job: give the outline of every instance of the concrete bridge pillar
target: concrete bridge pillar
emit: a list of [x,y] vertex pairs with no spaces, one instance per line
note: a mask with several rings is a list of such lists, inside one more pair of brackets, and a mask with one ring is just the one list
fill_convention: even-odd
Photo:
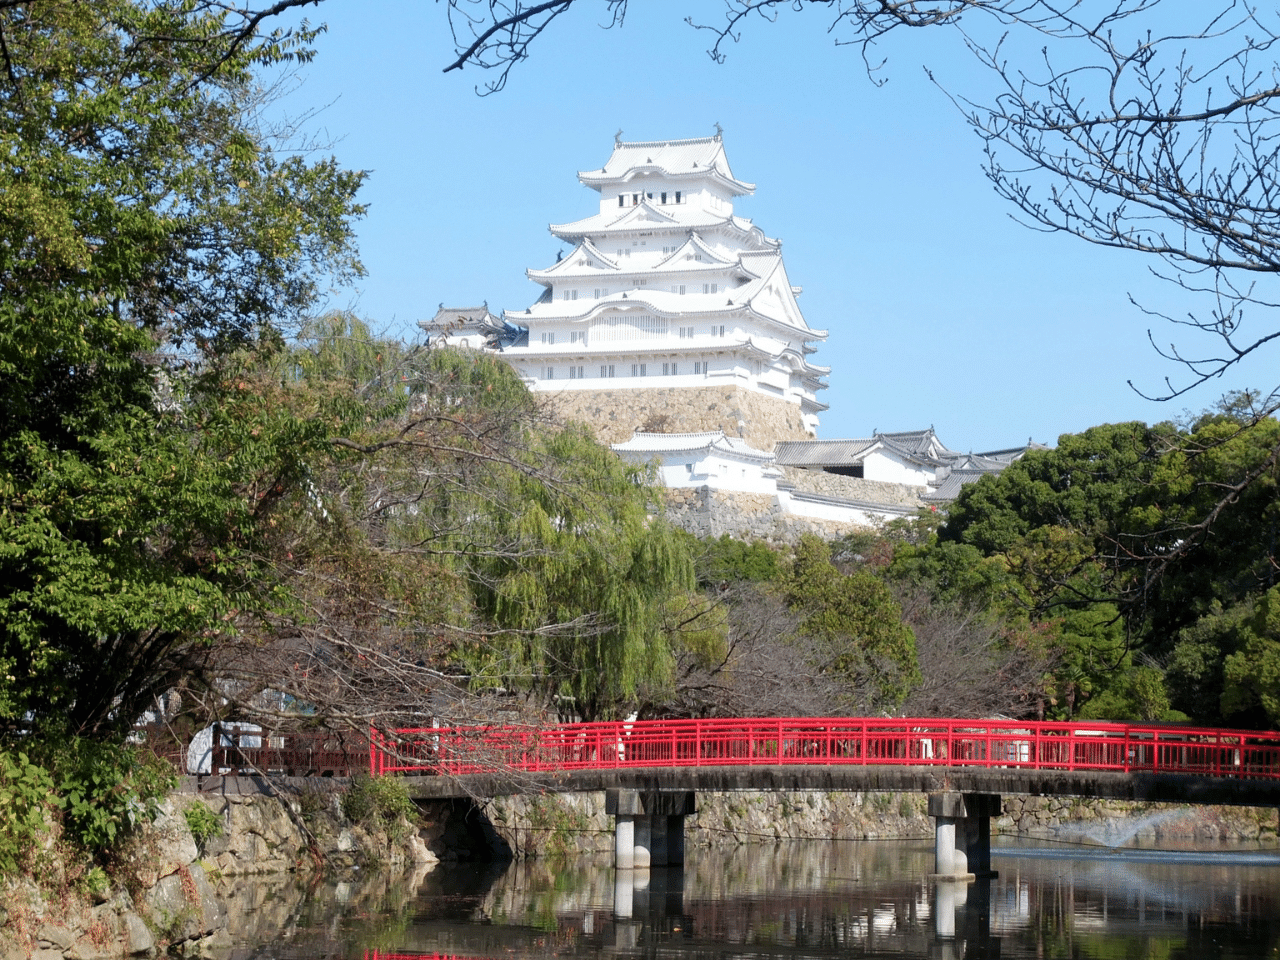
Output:
[[928,798],[928,814],[935,819],[935,874],[938,878],[963,879],[996,876],[991,869],[990,850],[990,818],[999,815],[1001,807],[1001,796],[990,794],[964,794],[957,792],[931,793]]
[[652,820],[649,816],[642,814],[635,819],[633,862],[635,868],[648,870],[653,864],[652,857]]
[[635,867],[634,855],[635,841],[635,815],[617,814],[615,818],[615,866],[621,870],[629,870]]
[[634,869],[683,864],[685,855],[684,818],[697,810],[693,791],[643,791],[625,788],[606,789],[606,812],[615,817],[615,866],[619,869]]

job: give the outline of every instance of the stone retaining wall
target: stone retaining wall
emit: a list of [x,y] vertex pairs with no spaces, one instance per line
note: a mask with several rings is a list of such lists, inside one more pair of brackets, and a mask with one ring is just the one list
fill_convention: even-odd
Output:
[[827,521],[785,514],[775,496],[742,492],[713,490],[707,487],[669,489],[665,491],[667,520],[700,538],[726,535],[743,540],[760,540],[771,543],[795,543],[803,533],[812,533],[824,539],[835,539],[849,532],[855,525],[833,521]]
[[923,486],[877,481],[845,476],[818,471],[783,466],[784,481],[792,484],[797,490],[854,500],[903,507],[918,508],[924,505],[919,496],[928,489]]
[[734,385],[707,387],[540,391],[554,413],[563,419],[583,421],[602,443],[617,443],[629,439],[637,428],[648,432],[681,433],[722,430],[729,437],[740,437],[757,449],[771,452],[778,441],[813,439],[813,434],[805,430],[798,405],[779,398],[775,399]]
[[[873,840],[933,838],[933,822],[927,815],[927,796],[915,793],[787,791],[698,792],[696,813],[686,820],[686,846],[720,848],[788,840]],[[993,822],[994,833],[1116,846],[1129,842],[1255,842],[1270,845],[1280,842],[1276,809],[1266,808],[1148,804],[1135,802],[1010,796],[1003,798],[1002,815]],[[480,808],[510,845],[514,856],[520,859],[558,854],[612,852],[613,821],[604,811],[604,792],[574,794],[508,797],[485,801]]]

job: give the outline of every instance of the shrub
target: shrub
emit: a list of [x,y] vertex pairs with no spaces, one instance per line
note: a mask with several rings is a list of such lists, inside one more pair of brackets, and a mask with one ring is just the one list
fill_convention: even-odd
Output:
[[349,789],[342,801],[343,814],[351,821],[368,825],[384,830],[391,839],[400,839],[407,834],[407,826],[416,818],[417,810],[409,796],[403,781],[398,778],[386,776],[376,777],[362,775],[353,778]]
[[42,766],[31,761],[25,753],[0,750],[0,875],[13,874],[20,870],[28,859],[38,838],[45,830],[45,812],[48,805],[57,805],[52,777]]
[[203,803],[196,801],[185,808],[184,817],[199,851],[202,855],[209,840],[222,835],[223,829],[222,819]]
[[101,853],[132,830],[155,819],[160,803],[177,782],[172,766],[148,752],[125,744],[106,743],[77,737],[70,737],[51,749],[46,764],[53,773],[57,791],[63,801],[65,834],[72,841],[94,854]]

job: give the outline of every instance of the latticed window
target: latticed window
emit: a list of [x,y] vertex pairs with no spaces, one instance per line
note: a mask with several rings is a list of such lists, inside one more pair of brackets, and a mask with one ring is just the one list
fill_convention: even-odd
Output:
[[646,340],[668,337],[669,328],[667,319],[644,314],[636,315],[600,317],[592,321],[589,331],[592,344],[615,342]]

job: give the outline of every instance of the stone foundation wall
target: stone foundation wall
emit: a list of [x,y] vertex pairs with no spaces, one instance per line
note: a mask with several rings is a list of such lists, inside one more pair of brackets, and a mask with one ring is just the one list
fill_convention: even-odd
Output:
[[[686,820],[686,846],[720,848],[788,840],[932,839],[934,823],[927,815],[927,795],[906,793],[793,791],[698,792],[696,813]],[[992,824],[994,833],[1116,846],[1129,842],[1252,842],[1273,846],[1279,842],[1276,809],[1268,808],[1155,804],[1119,801],[1009,796],[1003,799],[1002,813]],[[613,818],[605,814],[604,792],[498,798],[484,802],[481,808],[520,859],[567,853],[607,853],[613,850]]]
[[784,514],[775,496],[731,491],[718,491],[703,487],[670,489],[666,491],[666,517],[675,525],[701,538],[727,535],[742,540],[761,540],[771,543],[795,543],[803,533],[811,533],[828,540],[837,538],[852,530],[854,525]]
[[715,387],[657,388],[580,391],[539,391],[556,414],[566,420],[578,420],[587,424],[602,443],[617,443],[629,439],[637,428],[651,432],[678,433],[723,430],[728,437],[741,437],[755,448],[770,452],[778,441],[813,439],[813,435],[804,429],[799,405],[727,384]]
[[924,505],[920,498],[927,488],[923,486],[869,480],[792,467],[782,467],[785,481],[800,491],[888,505],[916,508]]

